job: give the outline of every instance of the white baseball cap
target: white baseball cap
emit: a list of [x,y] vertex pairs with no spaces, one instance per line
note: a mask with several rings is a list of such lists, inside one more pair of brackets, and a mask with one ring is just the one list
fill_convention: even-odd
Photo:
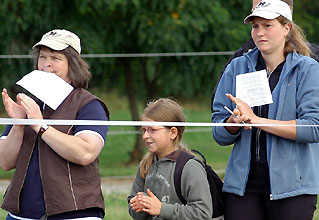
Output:
[[259,17],[267,19],[274,19],[280,16],[282,16],[286,18],[291,21],[292,21],[292,12],[288,4],[280,0],[262,0],[255,8],[251,14],[244,19],[244,23],[246,24],[250,22],[254,16]]
[[69,46],[70,46],[74,49],[80,54],[81,52],[81,48],[80,41],[79,37],[75,34],[67,30],[63,29],[56,29],[51,31],[50,31],[42,36],[42,39],[32,47],[33,49],[36,47],[41,45],[46,46],[54,50],[60,51],[63,50]]

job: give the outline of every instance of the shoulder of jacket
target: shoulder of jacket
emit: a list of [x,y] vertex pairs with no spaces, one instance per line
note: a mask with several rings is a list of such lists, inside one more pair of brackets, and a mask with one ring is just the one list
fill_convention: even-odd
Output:
[[317,61],[310,57],[299,54],[295,51],[287,55],[286,61],[290,66],[307,65],[319,65],[319,63]]
[[188,160],[185,165],[184,168],[185,170],[189,170],[189,172],[195,172],[199,170],[197,169],[204,170],[205,170],[205,166],[203,162],[202,163],[201,159],[195,156],[194,158]]

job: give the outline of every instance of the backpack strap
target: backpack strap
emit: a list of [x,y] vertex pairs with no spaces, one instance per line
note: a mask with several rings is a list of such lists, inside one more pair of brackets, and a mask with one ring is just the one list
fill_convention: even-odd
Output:
[[192,152],[201,156],[203,160],[202,162],[206,165],[208,165],[206,163],[206,159],[202,153],[197,150],[194,149],[190,151],[192,151]]
[[190,159],[194,158],[194,155],[192,155],[184,151],[180,151],[180,153],[177,158],[176,160],[176,164],[174,174],[174,180],[175,190],[178,197],[183,204],[186,204],[187,202],[181,193],[181,177],[183,169],[185,165]]
[[213,213],[212,218],[216,218],[223,215],[224,213],[224,195],[222,191],[223,183],[223,182],[216,173],[207,163],[206,159],[203,155],[203,154],[196,150],[192,150],[193,153],[199,155],[203,158],[201,162],[200,159],[189,153],[184,151],[181,151],[176,160],[176,164],[174,174],[174,180],[175,190],[177,195],[181,202],[186,206],[187,202],[181,193],[181,177],[184,166],[187,162],[189,160],[193,158],[197,161],[202,164],[206,171],[207,176],[207,180],[209,184],[210,190],[211,196],[212,194]]
[[196,150],[191,150],[192,152],[201,156],[202,157],[204,166],[206,171],[208,183],[209,183],[211,195],[212,195],[213,213],[213,219],[218,217],[224,215],[224,195],[222,191],[223,186],[223,182],[219,177],[217,173],[206,163],[206,159],[203,155],[203,154]]

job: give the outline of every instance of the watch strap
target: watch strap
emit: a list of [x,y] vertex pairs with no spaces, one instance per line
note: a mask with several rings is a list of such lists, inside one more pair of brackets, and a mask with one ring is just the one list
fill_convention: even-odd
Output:
[[48,125],[44,124],[43,125],[42,124],[38,133],[38,136],[41,137],[44,132],[48,129]]

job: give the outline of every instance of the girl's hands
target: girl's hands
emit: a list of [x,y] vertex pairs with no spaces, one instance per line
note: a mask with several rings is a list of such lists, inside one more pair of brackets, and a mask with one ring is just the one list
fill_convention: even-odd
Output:
[[132,209],[138,213],[143,211],[144,206],[140,201],[138,198],[138,197],[142,197],[144,194],[142,192],[138,192],[137,195],[130,200],[130,205]]
[[147,188],[147,192],[148,196],[143,195],[143,196],[137,198],[141,201],[140,202],[144,205],[143,211],[151,215],[155,216],[160,214],[162,204],[160,200],[148,189]]
[[137,193],[137,195],[130,200],[130,204],[133,210],[134,210],[137,212],[142,212],[142,211],[154,216],[156,216],[160,214],[162,204],[160,200],[148,189],[147,188],[147,192],[148,196],[144,195],[145,194],[141,192]]

